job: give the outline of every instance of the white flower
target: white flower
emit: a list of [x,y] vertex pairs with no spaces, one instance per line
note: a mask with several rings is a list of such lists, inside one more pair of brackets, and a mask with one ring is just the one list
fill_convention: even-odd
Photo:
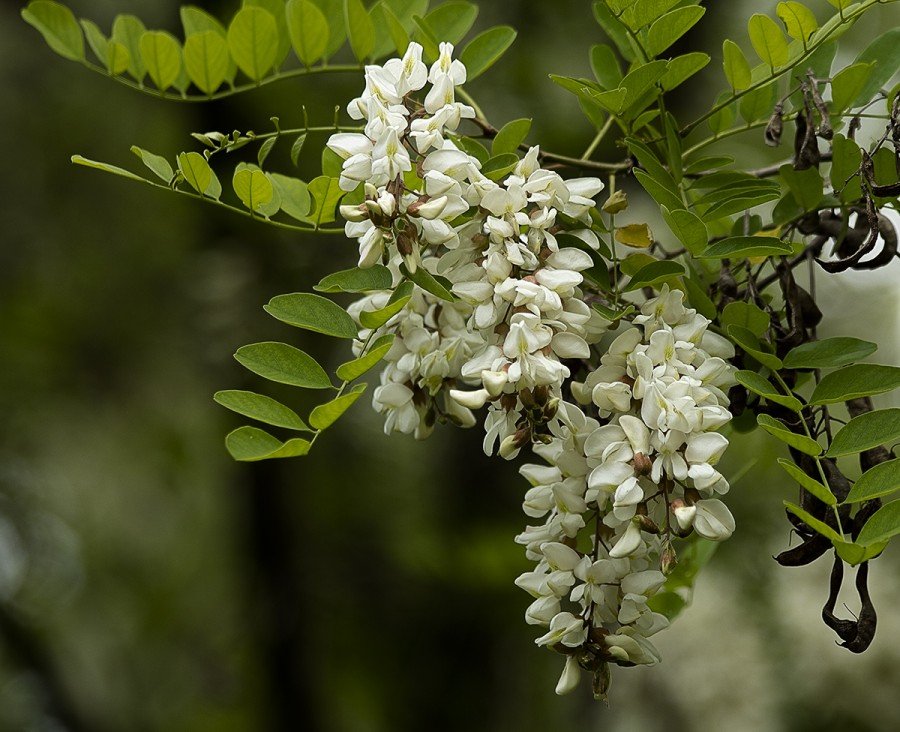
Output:
[[735,529],[735,521],[727,506],[721,501],[717,499],[702,499],[695,504],[696,512],[693,523],[694,530],[702,537],[714,541],[721,541],[730,537]]
[[584,643],[587,635],[587,630],[582,619],[569,612],[561,612],[551,620],[549,632],[534,641],[538,645],[554,645],[559,642],[568,647],[578,647]]
[[610,551],[609,556],[614,559],[629,556],[635,553],[643,546],[643,542],[639,525],[635,522],[631,522],[624,533]]
[[407,434],[414,432],[419,425],[419,416],[413,402],[413,392],[406,386],[396,383],[389,383],[378,387],[375,391],[373,397],[373,404],[378,411],[387,412],[388,416],[385,423],[384,431],[388,435],[395,430]]
[[567,656],[564,668],[556,687],[555,692],[558,695],[564,695],[574,691],[577,687],[580,677],[581,670],[575,656]]

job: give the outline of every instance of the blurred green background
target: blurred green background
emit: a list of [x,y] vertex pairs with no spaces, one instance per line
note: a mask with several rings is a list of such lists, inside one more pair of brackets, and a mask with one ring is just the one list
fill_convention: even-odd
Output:
[[[587,687],[564,699],[552,694],[562,659],[535,647],[522,615],[529,599],[511,581],[529,566],[512,539],[526,521],[519,508],[523,485],[509,465],[481,455],[479,431],[438,430],[426,444],[385,436],[368,406],[357,407],[301,461],[237,465],[224,452],[222,436],[240,422],[210,399],[218,388],[262,388],[230,358],[236,347],[259,339],[293,340],[335,365],[346,358],[343,345],[291,330],[264,315],[261,305],[275,294],[307,289],[324,273],[353,264],[355,246],[341,238],[305,239],[69,164],[72,152],[132,167],[131,143],[170,156],[195,146],[189,131],[268,129],[271,115],[295,127],[306,103],[313,124],[329,123],[332,108],[359,92],[361,75],[293,80],[208,106],[164,103],[117,85],[55,56],[9,2],[0,6],[0,131],[5,169],[0,188],[0,415],[0,730],[215,732],[300,729],[359,732],[603,729],[610,730],[894,730],[900,728],[900,584],[896,546],[874,564],[870,577],[880,625],[873,647],[859,658],[837,647],[818,615],[826,594],[828,560],[803,569],[780,569],[771,559],[790,539],[779,504],[792,490],[769,465],[777,447],[760,437],[736,437],[726,467],[733,473],[758,460],[729,496],[739,527],[698,582],[694,605],[658,642],[665,662],[654,669],[615,669],[610,708],[590,702]],[[543,3],[508,0],[483,4],[478,28],[502,21],[521,30],[512,52],[470,88],[495,123],[534,115],[533,139],[558,152],[578,155],[593,135],[573,100],[547,80],[547,72],[588,75],[587,48],[601,39],[587,2]],[[826,335],[851,334],[880,342],[879,361],[898,363],[897,265],[889,269],[819,279]],[[714,63],[673,100],[676,112],[690,117],[723,86],[717,51],[726,32],[743,43],[745,18],[774,2],[707,2],[707,17],[679,49],[710,51]],[[151,27],[180,31],[174,0],[71,0],[74,11],[107,29],[116,12],[136,12]],[[900,22],[896,5],[875,10],[847,36],[846,60],[880,31]],[[787,155],[750,134],[729,146],[757,165]],[[302,172],[312,173],[324,138],[309,137]],[[288,171],[287,149],[276,148],[269,167]],[[199,3],[223,18],[237,3]]]

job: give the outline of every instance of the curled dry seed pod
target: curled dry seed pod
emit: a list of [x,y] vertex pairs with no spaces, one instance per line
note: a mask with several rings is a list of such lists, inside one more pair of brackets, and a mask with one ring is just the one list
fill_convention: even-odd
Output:
[[811,69],[807,74],[810,80],[809,91],[809,96],[818,113],[820,121],[816,129],[816,134],[824,139],[829,140],[833,139],[833,130],[831,126],[828,107],[822,98],[818,90],[818,81],[814,78]]
[[783,104],[779,103],[774,107],[773,112],[765,129],[764,135],[765,143],[770,146],[774,147],[780,144],[783,131]]

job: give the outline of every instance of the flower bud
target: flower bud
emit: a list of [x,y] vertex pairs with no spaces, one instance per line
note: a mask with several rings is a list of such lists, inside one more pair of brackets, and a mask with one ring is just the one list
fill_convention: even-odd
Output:
[[592,693],[596,701],[604,701],[606,700],[611,681],[611,676],[609,667],[607,663],[603,663],[594,673],[592,680]]
[[459,404],[469,409],[479,409],[483,407],[490,395],[486,389],[481,389],[473,391],[468,391],[452,389],[449,392],[450,397]]
[[661,531],[657,524],[648,516],[639,514],[638,519],[641,530],[645,531],[652,534],[657,535],[661,533]]
[[674,510],[674,515],[679,526],[682,530],[686,530],[692,527],[696,514],[697,510],[695,506],[683,506]]
[[609,556],[614,559],[622,558],[630,555],[637,551],[642,545],[641,531],[639,524],[635,522],[631,522],[622,536],[609,552]]
[[575,655],[571,655],[566,658],[565,665],[555,690],[556,695],[564,695],[574,691],[578,684],[580,678],[581,670]]
[[675,551],[671,544],[667,544],[660,555],[660,568],[663,574],[667,576],[673,571],[677,564],[677,556]]
[[634,454],[633,463],[636,473],[639,475],[649,475],[652,469],[652,461],[643,453],[639,452]]
[[426,202],[421,202],[421,198],[406,209],[408,214],[430,220],[438,218],[447,206],[448,200],[446,196],[441,196],[430,200]]
[[525,427],[520,429],[515,433],[506,437],[501,443],[497,453],[505,459],[512,459],[520,449],[531,442],[531,432],[529,427]]
[[364,204],[358,205],[341,205],[339,209],[340,214],[346,221],[355,222],[360,222],[369,218],[368,213]]
[[502,393],[504,388],[508,382],[508,377],[506,373],[501,371],[493,371],[485,370],[481,372],[482,383],[491,397],[497,397]]

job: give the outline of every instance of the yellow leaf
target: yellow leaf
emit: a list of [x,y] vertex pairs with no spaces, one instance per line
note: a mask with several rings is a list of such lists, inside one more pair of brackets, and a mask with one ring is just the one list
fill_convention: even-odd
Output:
[[653,236],[648,224],[630,224],[616,229],[615,237],[617,241],[627,246],[638,248],[649,248],[653,241]]
[[627,196],[625,192],[621,190],[617,190],[609,197],[602,207],[603,211],[610,214],[615,214],[625,210],[628,205]]

